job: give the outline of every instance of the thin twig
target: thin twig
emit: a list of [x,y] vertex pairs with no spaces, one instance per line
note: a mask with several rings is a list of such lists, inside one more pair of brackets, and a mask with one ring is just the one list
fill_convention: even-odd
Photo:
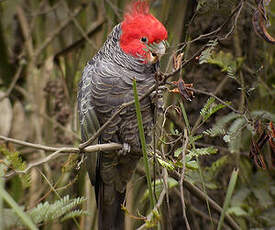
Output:
[[14,88],[21,74],[23,68],[23,64],[20,64],[20,65],[14,77],[13,78],[13,79],[6,93],[0,98],[0,102],[5,98],[9,97],[10,94]]
[[187,230],[191,230],[186,214],[186,209],[185,202],[184,198],[183,185],[185,170],[185,160],[186,150],[189,140],[187,132],[187,129],[184,129],[183,149],[182,152],[182,171],[180,179],[180,194],[182,205],[183,218],[184,218],[187,229]]
[[[185,188],[189,190],[192,195],[203,201],[208,200],[210,206],[219,213],[223,212],[222,211],[222,207],[218,204],[211,198],[194,185],[188,181],[184,179],[183,183]],[[240,230],[240,228],[233,218],[230,215],[226,214],[225,217],[225,221],[233,228],[231,229]],[[170,176],[176,179],[177,180],[179,180],[181,176],[179,173],[171,171],[169,171]]]
[[[151,221],[155,214],[160,207],[164,199],[166,191],[165,193],[165,189],[163,189],[159,196],[159,198],[154,208],[149,214],[146,218],[146,221]],[[137,229],[137,230],[141,230],[146,228],[146,223],[144,224]]]
[[193,91],[197,93],[204,94],[210,96],[214,98],[221,103],[230,109],[234,112],[243,116],[246,121],[250,123],[250,121],[246,116],[245,112],[241,112],[238,110],[234,108],[228,103],[224,101],[218,97],[214,94],[206,91],[192,88],[188,87],[185,88],[188,90]]

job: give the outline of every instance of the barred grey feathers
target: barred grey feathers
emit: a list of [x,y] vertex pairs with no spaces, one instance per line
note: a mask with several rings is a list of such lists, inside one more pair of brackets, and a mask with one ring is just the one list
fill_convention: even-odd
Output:
[[[103,46],[93,58],[87,64],[83,72],[81,81],[79,85],[78,100],[78,108],[82,139],[84,141],[90,138],[112,115],[123,103],[134,100],[132,85],[134,77],[135,78],[139,95],[144,94],[155,82],[155,75],[158,64],[144,64],[142,59],[133,57],[123,52],[120,47],[119,41],[121,34],[121,25],[119,24],[111,32]],[[123,110],[105,129],[101,134],[99,139],[101,143],[115,142],[130,146],[130,152],[125,155],[114,152],[102,152],[95,154],[87,154],[86,166],[91,182],[95,187],[98,209],[99,210],[98,221],[100,230],[119,230],[124,229],[124,213],[121,209],[121,205],[125,198],[125,191],[127,183],[131,177],[142,154],[136,117],[135,105],[132,105]],[[153,105],[149,96],[140,102],[146,141],[150,143],[150,133],[153,123]],[[97,144],[98,140],[95,140],[93,144]]]

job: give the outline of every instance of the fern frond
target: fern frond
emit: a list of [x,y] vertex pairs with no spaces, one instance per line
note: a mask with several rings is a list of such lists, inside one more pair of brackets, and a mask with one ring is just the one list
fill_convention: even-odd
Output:
[[82,210],[77,209],[79,210],[74,210],[65,215],[61,220],[61,222],[62,222],[69,219],[85,215],[89,215],[90,214],[86,211]]
[[214,49],[217,45],[218,44],[217,39],[213,40],[210,40],[207,45],[208,48],[203,51],[202,52],[199,59],[199,64],[208,63],[211,58],[212,53]]
[[220,135],[222,135],[226,134],[226,131],[228,123],[235,119],[240,117],[240,115],[233,112],[224,116],[216,122],[211,129],[204,131],[203,133],[212,137]]
[[212,164],[210,167],[206,167],[207,175],[208,173],[209,178],[215,178],[216,176],[222,168],[224,168],[225,165],[229,163],[228,159],[228,155],[226,155],[222,157],[217,160],[213,163]]
[[221,109],[225,107],[225,105],[221,104],[216,104],[215,102],[215,98],[211,97],[207,100],[207,101],[203,108],[201,109],[200,113],[203,118],[203,119],[205,122],[208,118]]
[[224,141],[229,142],[229,148],[230,152],[237,152],[240,150],[241,146],[241,132],[242,130],[245,126],[246,120],[242,118],[239,118],[235,120],[230,127],[227,134],[223,137]]
[[69,195],[66,195],[66,196],[52,204],[47,203],[49,202],[41,203],[35,208],[29,211],[29,213],[35,223],[46,222],[52,221],[56,219],[61,217],[66,214],[66,215],[74,208],[79,205],[87,199],[80,197],[72,199],[69,198]]
[[188,154],[190,158],[194,157],[195,156],[199,156],[197,157],[201,156],[213,154],[216,154],[218,150],[216,148],[212,147],[207,147],[205,148],[198,148],[190,150],[189,149],[189,154]]

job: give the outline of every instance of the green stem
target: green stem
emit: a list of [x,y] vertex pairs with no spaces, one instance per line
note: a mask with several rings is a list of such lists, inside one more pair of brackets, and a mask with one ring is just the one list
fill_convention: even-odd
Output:
[[219,221],[218,225],[217,230],[221,230],[223,225],[224,219],[225,214],[228,208],[232,195],[237,181],[238,175],[239,170],[238,169],[234,169],[231,176],[227,192],[223,207],[223,208]]
[[[179,102],[184,119],[188,132],[188,133],[191,137],[191,130],[189,122],[186,111],[183,104],[181,100],[179,100]],[[204,182],[202,170],[199,163],[199,159],[197,155],[196,158],[196,160],[198,164],[198,168],[201,181],[202,181],[202,185],[204,193],[207,194],[205,184]],[[206,199],[206,203],[207,207],[211,222],[212,226],[213,230],[214,228],[214,223],[212,217],[212,216],[208,199]],[[196,148],[194,142],[192,143],[192,147],[195,151]]]
[[136,110],[137,119],[139,132],[142,149],[144,162],[145,168],[146,177],[150,200],[150,205],[151,211],[155,205],[155,199],[153,195],[151,179],[150,172],[149,162],[148,155],[146,149],[146,143],[145,138],[143,125],[142,118],[138,96],[136,82],[135,78],[133,81],[133,87],[134,95]]
[[0,197],[2,197],[11,207],[20,218],[22,221],[29,229],[34,230],[38,230],[38,229],[32,221],[28,214],[27,214],[23,211],[21,207],[18,206],[18,205],[10,195],[4,188],[0,186]]

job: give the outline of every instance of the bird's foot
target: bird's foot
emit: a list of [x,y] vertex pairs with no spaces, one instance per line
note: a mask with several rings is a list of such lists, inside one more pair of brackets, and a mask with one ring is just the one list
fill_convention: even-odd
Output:
[[128,153],[130,152],[131,148],[129,144],[127,143],[123,143],[123,147],[122,148],[119,152],[119,155],[123,155],[124,156]]

